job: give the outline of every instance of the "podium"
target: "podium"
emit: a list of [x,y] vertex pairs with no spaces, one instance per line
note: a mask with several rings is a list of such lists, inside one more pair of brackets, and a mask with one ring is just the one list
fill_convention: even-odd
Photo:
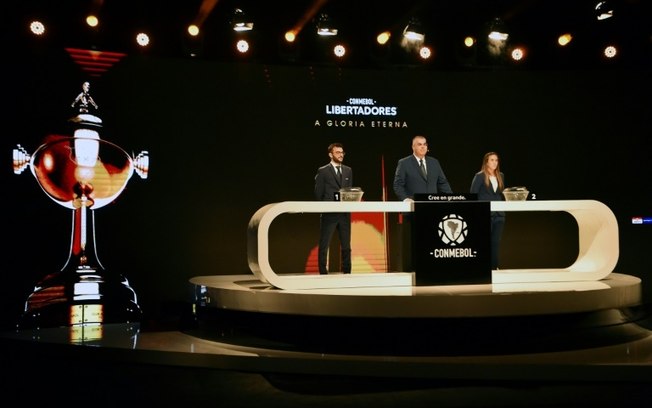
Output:
[[490,259],[490,231],[491,227],[490,214],[491,209],[489,201],[477,201],[469,195],[449,195],[424,194],[415,196],[412,224],[412,255],[416,286],[456,284],[478,284],[491,283],[492,275]]
[[[443,275],[444,271],[437,266],[425,264],[419,266],[420,284],[425,286],[429,280],[450,284],[465,283],[486,281],[486,272],[490,266],[489,245],[487,241],[484,252],[481,244],[474,244],[475,228],[482,228],[482,222],[471,221],[476,215],[483,218],[474,211],[486,212],[486,233],[477,232],[489,239],[490,225],[490,211],[520,212],[559,211],[570,213],[578,224],[579,253],[574,263],[564,268],[503,269],[491,271],[491,284],[501,284],[503,288],[508,284],[555,282],[597,281],[603,279],[613,272],[619,257],[618,224],[615,215],[605,204],[594,200],[530,201],[452,202],[446,195],[446,201],[455,211],[444,211],[445,206],[435,207],[436,203],[406,202],[330,202],[324,201],[271,203],[262,207],[251,217],[248,227],[247,255],[249,267],[258,280],[284,290],[340,289],[344,288],[413,287],[417,280],[413,271],[349,274],[309,275],[302,272],[277,274],[271,266],[269,259],[269,227],[278,216],[287,213],[357,212],[414,213],[416,204],[426,206],[419,223],[418,229],[424,228],[426,236],[420,245],[429,251],[428,240],[439,235],[432,232],[434,220],[428,224],[428,217],[436,217],[429,212],[439,209],[448,214],[456,214],[466,221],[467,232],[464,240],[455,248],[470,248],[477,251],[475,259],[466,259],[478,262],[478,270],[450,262],[451,269]],[[484,205],[489,206],[489,213],[484,210],[477,210]],[[458,222],[452,217],[445,221]],[[431,244],[433,250],[437,247]]]

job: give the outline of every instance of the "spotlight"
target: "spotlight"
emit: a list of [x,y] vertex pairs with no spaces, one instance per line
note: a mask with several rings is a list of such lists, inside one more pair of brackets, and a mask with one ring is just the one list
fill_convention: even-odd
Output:
[[194,24],[192,24],[187,27],[187,31],[190,36],[195,37],[199,35],[200,30],[198,26]]
[[245,31],[249,31],[253,30],[254,23],[248,20],[243,10],[236,8],[233,13],[233,15],[231,20],[231,24],[234,31],[240,32]]
[[432,50],[430,47],[424,46],[419,49],[419,57],[424,60],[427,60],[431,58],[432,56]]
[[376,39],[378,44],[381,45],[383,45],[387,43],[391,37],[391,33],[388,31],[386,31],[379,34]]
[[250,46],[248,42],[245,40],[238,40],[236,44],[236,48],[238,52],[242,54],[246,54],[249,50]]
[[29,26],[30,30],[34,35],[39,36],[45,34],[45,25],[41,22],[36,20],[31,22]]
[[475,64],[477,56],[479,39],[474,36],[467,35],[463,39],[457,40],[461,42],[455,48],[456,52],[456,56],[460,64],[464,66],[471,66]]
[[317,34],[323,36],[333,36],[337,35],[338,31],[333,25],[331,18],[327,14],[323,13],[319,16],[317,23]]
[[488,39],[495,41],[505,41],[508,39],[509,35],[503,22],[501,18],[496,18],[489,24],[489,30]]
[[609,45],[605,47],[604,46],[603,53],[604,57],[608,59],[612,59],[616,57],[618,53],[618,48],[614,45]]
[[184,36],[184,44],[185,52],[191,57],[196,57],[200,56],[203,52],[204,45],[203,42],[203,36],[200,31],[197,25],[191,24],[187,29],[188,35]]
[[570,33],[566,33],[561,35],[558,37],[558,44],[563,47],[564,46],[568,45],[572,40],[573,38],[571,34]]
[[144,47],[148,46],[150,42],[150,38],[149,37],[146,33],[142,32],[141,32],[136,35],[136,41],[139,46]]
[[413,17],[406,26],[403,32],[403,36],[407,41],[414,42],[422,43],[425,39],[425,34],[421,23],[418,19]]
[[296,33],[293,31],[291,30],[286,32],[284,37],[287,42],[290,43],[294,42],[296,39]]
[[600,21],[608,19],[612,17],[614,12],[613,8],[610,1],[599,1],[595,7],[595,13],[596,19]]
[[86,17],[86,21],[87,25],[94,28],[98,26],[99,22],[99,18],[98,20],[97,16],[91,14]]
[[341,44],[337,44],[333,49],[333,53],[336,57],[341,58],[345,56],[346,52],[346,48],[345,46]]
[[509,35],[503,22],[500,18],[496,18],[490,22],[487,38],[487,51],[492,58],[502,58],[504,55]]
[[516,62],[523,62],[526,57],[526,50],[524,47],[518,46],[516,47],[515,47],[511,50],[510,55],[511,59]]

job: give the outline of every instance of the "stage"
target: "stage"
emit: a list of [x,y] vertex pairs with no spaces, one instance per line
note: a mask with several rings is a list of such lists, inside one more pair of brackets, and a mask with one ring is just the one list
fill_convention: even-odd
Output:
[[641,303],[639,278],[615,273],[600,281],[522,284],[495,284],[394,288],[354,288],[281,291],[248,275],[203,276],[191,279],[199,294],[192,312],[177,331],[144,331],[136,323],[77,328],[48,328],[4,333],[2,337],[11,386],[27,393],[36,385],[46,392],[32,397],[40,400],[56,398],[53,393],[88,397],[109,393],[101,402],[117,402],[129,395],[131,401],[220,402],[226,406],[321,406],[394,405],[427,406],[568,406],[587,403],[593,406],[638,406],[647,396],[652,376],[652,340],[649,313]]

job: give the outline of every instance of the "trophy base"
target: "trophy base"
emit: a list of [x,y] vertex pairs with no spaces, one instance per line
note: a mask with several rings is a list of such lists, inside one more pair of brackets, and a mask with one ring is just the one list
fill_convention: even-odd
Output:
[[142,312],[138,304],[136,295],[126,279],[121,274],[108,273],[104,270],[85,267],[62,271],[47,276],[35,285],[34,290],[29,296],[25,305],[25,310],[18,323],[18,329],[28,329],[52,327],[70,327],[84,325],[97,325],[119,323],[140,323],[142,318]]

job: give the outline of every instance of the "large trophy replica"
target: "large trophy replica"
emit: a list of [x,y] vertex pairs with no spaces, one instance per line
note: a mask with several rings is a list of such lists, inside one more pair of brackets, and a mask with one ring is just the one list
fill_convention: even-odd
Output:
[[133,158],[118,146],[100,138],[98,130],[102,127],[102,119],[89,113],[89,109],[98,107],[89,92],[90,84],[85,82],[79,95],[72,103],[72,108],[78,108],[78,114],[69,120],[73,128],[73,136],[49,136],[31,156],[20,144],[13,151],[14,173],[19,174],[28,167],[45,193],[58,204],[71,210],[72,218],[71,244],[68,259],[60,271],[46,275],[34,288],[27,300],[18,327],[28,329],[48,327],[75,327],[113,323],[139,323],[143,316],[134,291],[123,274],[106,271],[98,257],[95,244],[94,217],[95,211],[114,201],[122,192],[134,171],[143,179],[147,178],[149,158],[145,150]]

